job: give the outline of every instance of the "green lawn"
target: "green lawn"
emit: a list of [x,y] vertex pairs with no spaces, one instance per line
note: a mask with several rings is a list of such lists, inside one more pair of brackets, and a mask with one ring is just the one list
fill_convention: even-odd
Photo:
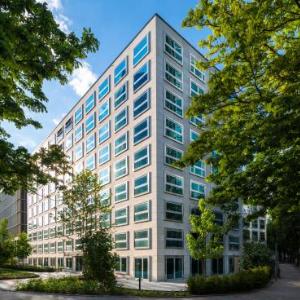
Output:
[[30,278],[34,278],[39,277],[39,276],[33,273],[28,272],[24,271],[17,270],[4,268],[0,268],[0,280],[9,279],[17,279]]

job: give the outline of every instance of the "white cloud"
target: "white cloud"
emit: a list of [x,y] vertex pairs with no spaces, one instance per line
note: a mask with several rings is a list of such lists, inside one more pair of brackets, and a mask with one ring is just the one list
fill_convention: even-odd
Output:
[[51,11],[56,10],[62,9],[62,5],[60,0],[37,0],[37,2],[43,3],[47,3],[48,5],[48,7]]
[[66,114],[67,113],[63,113],[59,116],[61,117],[55,118],[52,119],[52,120],[55,125],[58,125],[62,119],[63,119]]
[[77,69],[75,69],[73,73],[69,82],[69,84],[73,89],[78,96],[82,96],[95,81],[97,77],[95,73],[92,72],[91,67],[87,62],[82,62],[82,66]]
[[18,146],[22,146],[30,150],[34,149],[37,145],[37,143],[33,138],[28,136],[29,135],[19,134],[14,134],[14,140],[16,141],[16,145]]

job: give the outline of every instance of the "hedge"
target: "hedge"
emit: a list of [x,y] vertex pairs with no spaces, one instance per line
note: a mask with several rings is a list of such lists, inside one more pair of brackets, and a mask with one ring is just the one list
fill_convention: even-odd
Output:
[[208,277],[199,276],[191,277],[187,280],[188,288],[191,294],[199,295],[204,294],[209,294],[237,292],[246,291],[257,288],[261,288],[267,285],[271,277],[271,271],[269,266],[260,266],[248,270],[244,270],[234,274],[226,275],[216,275]]
[[7,269],[19,270],[23,271],[40,272],[55,272],[56,270],[55,268],[49,267],[38,266],[28,265],[9,265],[5,264],[5,265],[0,266]]

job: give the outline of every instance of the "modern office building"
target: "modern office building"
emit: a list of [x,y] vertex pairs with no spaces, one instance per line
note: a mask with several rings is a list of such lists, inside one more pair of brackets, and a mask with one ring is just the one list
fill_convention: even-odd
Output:
[[[187,278],[191,274],[201,273],[211,274],[232,272],[236,269],[242,241],[242,224],[224,238],[224,258],[202,262],[192,260],[188,252],[185,237],[189,230],[189,215],[197,212],[198,198],[209,192],[212,187],[205,182],[205,177],[210,171],[210,166],[201,161],[189,168],[179,169],[171,164],[180,158],[188,144],[199,136],[197,125],[202,121],[200,116],[188,120],[183,116],[190,103],[190,96],[206,92],[208,75],[197,69],[195,61],[205,59],[195,48],[158,15],[154,15],[62,120],[41,145],[45,147],[54,143],[62,146],[72,162],[74,174],[88,168],[97,173],[105,189],[104,193],[111,195],[112,212],[110,217],[111,229],[115,243],[115,250],[120,257],[117,274],[130,277],[142,277],[153,281],[181,279]],[[55,186],[51,185],[39,188],[37,195],[29,195],[28,206],[29,231],[34,251],[29,259],[29,263],[68,267],[77,270],[81,269],[81,254],[78,248],[79,243],[75,236],[71,239],[63,237],[64,228],[55,220],[62,207],[62,196],[55,191]],[[217,222],[223,222],[223,213],[216,209]]]
[[0,196],[0,220],[7,218],[8,222],[8,229],[11,234],[15,236],[22,232],[27,232],[27,194],[23,191],[19,191],[14,195],[9,195],[1,193]]

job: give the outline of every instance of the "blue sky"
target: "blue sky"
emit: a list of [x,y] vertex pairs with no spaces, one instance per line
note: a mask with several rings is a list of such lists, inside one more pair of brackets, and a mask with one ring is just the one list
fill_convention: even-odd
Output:
[[32,117],[40,121],[43,125],[43,129],[36,129],[29,127],[18,130],[9,124],[6,127],[11,135],[11,141],[17,145],[22,145],[32,150],[48,136],[57,123],[70,109],[80,98],[88,88],[99,76],[122,50],[139,30],[151,17],[155,13],[159,14],[172,26],[190,42],[195,46],[197,46],[198,41],[205,36],[205,31],[201,32],[195,29],[187,28],[182,28],[181,24],[189,9],[194,7],[197,3],[197,0],[46,0],[37,0],[41,2],[47,2],[55,17],[60,24],[61,28],[66,31],[73,31],[79,36],[83,27],[90,27],[97,38],[100,42],[100,47],[97,53],[89,54],[87,59],[83,63],[83,68],[74,72],[70,79],[69,83],[63,86],[54,81],[49,82],[45,82],[43,89],[49,100],[47,107],[48,113],[35,115],[31,114]]

